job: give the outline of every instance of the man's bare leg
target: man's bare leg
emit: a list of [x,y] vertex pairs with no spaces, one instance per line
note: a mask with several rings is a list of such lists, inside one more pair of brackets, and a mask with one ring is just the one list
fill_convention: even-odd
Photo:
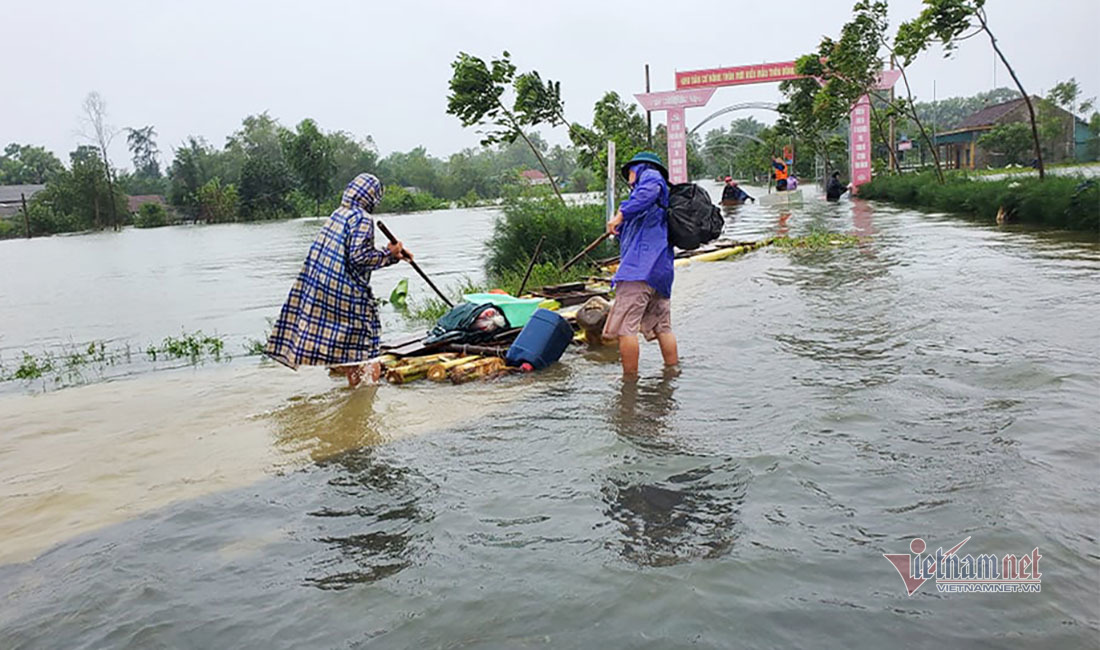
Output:
[[619,336],[619,347],[624,376],[635,376],[638,374],[639,356],[639,343],[638,338],[635,334],[634,336]]
[[658,343],[666,366],[675,366],[679,364],[678,351],[678,346],[676,338],[672,332],[657,334]]

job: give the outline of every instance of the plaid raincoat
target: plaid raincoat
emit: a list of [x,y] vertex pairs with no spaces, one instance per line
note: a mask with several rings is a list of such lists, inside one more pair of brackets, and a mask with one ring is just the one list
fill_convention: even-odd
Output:
[[399,261],[387,252],[375,248],[373,219],[370,214],[383,196],[383,186],[375,176],[363,173],[353,179],[344,192],[340,206],[327,220],[312,246],[269,337],[265,351],[268,356],[293,369],[300,365],[329,365],[361,361],[378,355],[381,325],[377,314],[377,304],[369,284],[371,271]]

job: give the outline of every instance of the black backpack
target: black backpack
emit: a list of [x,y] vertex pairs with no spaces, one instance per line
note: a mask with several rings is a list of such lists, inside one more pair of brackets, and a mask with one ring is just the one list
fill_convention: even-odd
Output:
[[719,237],[722,232],[725,222],[720,209],[714,205],[705,189],[693,183],[684,183],[669,186],[669,203],[666,207],[669,243],[682,250],[692,250]]

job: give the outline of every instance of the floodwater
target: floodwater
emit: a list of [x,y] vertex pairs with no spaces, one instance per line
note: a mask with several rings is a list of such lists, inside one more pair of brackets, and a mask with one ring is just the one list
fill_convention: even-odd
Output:
[[[788,253],[768,248],[728,261],[678,269],[672,306],[684,364],[679,374],[663,373],[655,346],[643,346],[641,380],[623,384],[613,355],[570,351],[564,362],[542,374],[456,387],[427,384],[347,389],[318,370],[295,373],[252,356],[176,369],[139,366],[128,374],[60,389],[37,382],[0,384],[0,648],[293,647],[386,648],[671,647],[1095,646],[1100,635],[1100,493],[1097,486],[1100,385],[1100,248],[1093,239],[996,227],[857,201],[830,204],[811,199],[789,212],[747,204],[731,215],[727,233],[740,239],[824,229],[868,236],[858,247]],[[174,228],[0,243],[0,358],[61,344],[101,340],[142,346],[186,329],[220,333],[231,351],[262,335],[285,295],[319,223],[301,222]],[[930,581],[910,597],[884,553],[907,553],[914,537],[947,550],[968,537],[964,552],[1023,555],[1039,548],[1042,593],[943,594]],[[431,275],[449,285],[479,275],[481,247],[495,213],[484,209],[388,218]],[[420,297],[427,291],[406,266],[375,274],[380,297],[405,276]],[[395,337],[414,329],[389,311],[383,324]]]

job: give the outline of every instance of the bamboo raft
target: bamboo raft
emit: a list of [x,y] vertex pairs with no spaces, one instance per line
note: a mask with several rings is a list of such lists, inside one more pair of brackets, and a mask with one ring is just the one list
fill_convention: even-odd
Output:
[[[382,377],[391,384],[402,385],[424,380],[439,383],[461,384],[479,380],[489,380],[523,371],[506,366],[504,358],[512,342],[520,334],[521,328],[512,328],[498,333],[488,340],[477,344],[447,343],[425,344],[423,336],[392,344],[382,343],[382,355],[377,359],[382,365]],[[595,261],[605,276],[591,277],[586,281],[543,287],[531,290],[521,297],[542,297],[557,303],[557,311],[574,327],[574,344],[584,343],[584,334],[576,321],[577,308],[592,297],[608,298],[611,292],[610,277],[618,267],[619,257]],[[727,259],[772,244],[774,239],[745,242],[721,240],[695,250],[676,252],[675,267],[681,267],[698,262],[712,262]]]

